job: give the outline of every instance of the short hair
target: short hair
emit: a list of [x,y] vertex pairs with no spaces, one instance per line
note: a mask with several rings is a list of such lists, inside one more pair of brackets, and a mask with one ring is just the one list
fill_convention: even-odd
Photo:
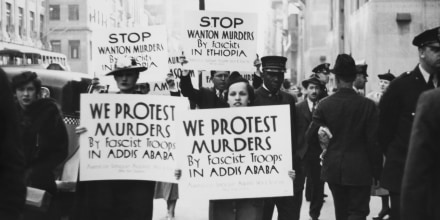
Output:
[[350,83],[348,82],[354,82],[357,76],[357,74],[349,75],[339,75],[335,74],[335,78],[336,78],[342,81]]
[[12,87],[15,93],[18,88],[32,82],[36,89],[36,93],[40,93],[42,84],[41,80],[40,80],[35,72],[29,71],[25,71],[16,76],[12,77]]

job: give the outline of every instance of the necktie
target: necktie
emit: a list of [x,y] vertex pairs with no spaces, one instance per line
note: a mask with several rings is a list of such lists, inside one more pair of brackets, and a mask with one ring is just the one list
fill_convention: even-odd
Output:
[[435,88],[434,85],[434,78],[433,80],[434,76],[433,74],[430,74],[429,79],[427,83],[428,88],[431,89]]
[[223,101],[224,99],[223,91],[219,91],[219,99]]
[[312,111],[312,115],[316,109],[316,102],[313,102]]

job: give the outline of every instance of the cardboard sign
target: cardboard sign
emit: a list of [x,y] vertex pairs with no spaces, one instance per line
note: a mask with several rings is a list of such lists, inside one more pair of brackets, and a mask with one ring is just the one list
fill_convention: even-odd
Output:
[[176,132],[177,124],[176,114],[187,110],[188,106],[186,98],[166,96],[111,94],[81,94],[81,126],[87,127],[87,132],[80,135],[80,181],[101,180],[150,180],[170,182],[176,182],[174,175],[177,144],[177,136]]
[[147,70],[141,73],[138,82],[153,81],[160,81],[164,80],[168,71],[168,59],[167,36],[165,26],[151,26],[143,28],[131,28],[109,29],[103,29],[94,32],[92,45],[94,70],[97,76],[101,76],[113,70],[116,60],[121,57],[131,57],[135,59],[137,63],[148,68]]
[[189,61],[188,65],[195,69],[204,70],[223,70],[250,71],[254,70],[253,62],[256,58],[257,42],[257,30],[258,18],[257,14],[247,13],[216,12],[200,11],[190,11],[185,14],[185,26],[183,36],[183,43],[185,55]]
[[179,148],[179,165],[182,169],[182,178],[179,184],[179,192],[188,196],[198,196],[208,199],[222,199],[291,196],[293,195],[293,181],[288,175],[288,170],[292,170],[290,120],[290,113],[288,105],[271,106],[194,110],[187,113],[180,126],[180,133],[179,143],[186,147]]

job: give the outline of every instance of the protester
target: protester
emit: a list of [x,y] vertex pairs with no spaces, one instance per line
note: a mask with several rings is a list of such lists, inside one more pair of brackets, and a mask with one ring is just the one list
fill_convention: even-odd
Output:
[[421,94],[418,103],[410,140],[409,144],[408,157],[405,166],[405,170],[402,183],[402,192],[401,196],[402,212],[402,219],[406,220],[423,219],[440,219],[440,203],[437,201],[440,196],[440,182],[438,176],[440,172],[440,164],[438,159],[440,155],[438,134],[440,134],[440,89],[429,91]]
[[[382,203],[382,207],[377,216],[372,218],[374,219],[372,220],[381,220],[390,215],[389,194],[387,190],[383,188],[378,185],[374,185],[372,189],[372,196],[380,196],[381,198]],[[387,73],[377,75],[380,81],[379,80],[380,91],[376,92],[372,92],[366,96],[370,99],[372,100],[378,105],[381,98],[383,94],[386,90],[388,87],[390,83],[395,77],[394,75],[390,73],[390,69]]]
[[[313,115],[313,121],[308,134],[316,134],[319,126],[327,128],[333,137],[329,143],[323,158],[321,178],[328,183],[333,196],[335,208],[336,220],[357,219],[366,219],[369,213],[370,192],[372,183],[379,178],[382,165],[382,157],[380,153],[380,149],[377,143],[377,137],[378,113],[374,102],[357,94],[353,89],[353,82],[356,77],[356,69],[354,61],[352,57],[346,54],[341,54],[337,57],[333,71],[335,75],[338,91],[334,94],[322,100],[318,105]],[[308,135],[309,138],[314,136]]]
[[[299,161],[296,157],[296,149],[293,148],[296,144],[294,120],[295,110],[295,98],[290,94],[280,90],[282,84],[284,80],[284,74],[286,70],[286,64],[287,58],[278,56],[266,56],[261,58],[263,72],[261,74],[264,84],[255,90],[255,99],[254,106],[275,105],[286,104],[290,105],[291,125],[292,153],[293,169],[296,173],[296,179],[301,175],[303,175]],[[269,198],[265,200],[263,219],[266,220],[272,219],[273,211],[276,204],[277,207],[279,220],[289,219],[299,219],[300,209],[302,198],[299,194],[302,189],[300,182],[296,180],[294,182],[294,196],[278,197]]]
[[[198,90],[194,89],[189,74],[189,70],[183,70],[182,74],[180,78],[180,89],[183,96],[188,97],[189,101],[196,104],[200,109],[214,108],[218,108],[227,107],[227,104],[224,99],[225,93],[226,81],[231,71],[217,70],[211,70],[211,79],[214,85],[214,88],[205,88],[203,87]],[[182,56],[181,59],[182,66],[183,65],[188,62],[184,56]]]
[[396,220],[400,220],[400,195],[403,175],[411,131],[412,124],[418,98],[421,93],[437,86],[438,82],[438,75],[440,71],[440,40],[438,35],[440,26],[426,31],[416,36],[413,40],[413,45],[418,47],[419,63],[413,71],[404,73],[393,81],[383,95],[379,104],[380,114],[379,137],[379,142],[386,156],[386,160],[381,181],[381,186],[389,190],[391,201],[391,219]]
[[379,91],[372,92],[367,95],[367,98],[369,98],[375,102],[378,105],[381,98],[384,92],[385,92],[389,85],[392,80],[396,78],[395,77],[391,72],[390,74],[390,70],[388,70],[388,72],[383,74],[379,74],[378,76],[379,80]]
[[[156,181],[126,180],[104,180],[102,181],[90,181],[86,183],[85,191],[82,196],[81,201],[85,201],[82,205],[84,210],[78,210],[81,212],[80,219],[101,220],[117,220],[121,219],[144,220],[151,220],[153,216],[153,202]],[[140,72],[144,71],[148,68],[139,65],[135,60],[125,57],[117,60],[113,70],[105,75],[113,75],[119,90],[118,94],[138,94],[135,88]],[[81,134],[85,132],[86,128],[81,126],[76,129],[76,133]]]
[[353,83],[353,87],[355,91],[359,94],[363,96],[365,96],[365,87],[367,80],[368,82],[367,77],[368,77],[367,70],[368,65],[364,62],[366,61],[361,61],[363,62],[359,62],[356,66],[356,77]]
[[23,209],[26,195],[26,190],[24,182],[24,174],[25,160],[19,134],[19,122],[14,104],[13,95],[8,80],[4,71],[0,67],[0,101],[1,105],[0,110],[0,168],[1,172],[0,179],[0,219],[18,220]]
[[312,220],[316,220],[319,218],[321,209],[323,205],[324,183],[320,178],[321,169],[320,162],[320,155],[322,151],[317,138],[312,142],[308,142],[305,136],[307,130],[312,120],[312,114],[315,110],[325,86],[316,74],[312,74],[309,79],[304,80],[302,84],[307,95],[306,99],[296,105],[296,113],[295,120],[297,128],[296,127],[298,142],[298,146],[297,153],[301,161],[304,172],[307,174],[307,180],[310,185],[310,205],[309,214]]
[[150,91],[150,84],[148,83],[140,83],[136,84],[136,89],[135,87],[136,93],[141,94],[148,94]]
[[34,220],[41,219],[58,219],[56,205],[57,201],[57,189],[55,181],[54,170],[57,166],[61,164],[67,156],[68,148],[68,137],[66,128],[64,124],[63,119],[57,105],[53,99],[45,98],[40,100],[41,81],[35,72],[26,71],[12,78],[12,85],[17,101],[17,107],[20,117],[20,129],[26,163],[26,175],[25,180],[27,186],[39,189],[44,190],[52,196],[49,207],[47,211],[36,210],[29,208],[25,210],[23,219],[30,219]]

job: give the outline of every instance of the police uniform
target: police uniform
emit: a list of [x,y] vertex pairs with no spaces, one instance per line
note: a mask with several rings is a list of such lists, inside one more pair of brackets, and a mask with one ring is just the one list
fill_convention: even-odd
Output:
[[[411,130],[416,108],[416,104],[420,94],[425,91],[434,88],[425,79],[422,73],[422,67],[419,63],[412,71],[404,73],[392,81],[386,92],[383,95],[379,104],[380,113],[379,136],[379,142],[386,156],[386,160],[381,180],[381,185],[390,191],[391,201],[391,218],[394,220],[400,219],[400,193],[405,162],[406,160]],[[419,48],[431,43],[436,43],[440,48],[440,28],[435,28],[424,32],[414,38],[413,44]]]
[[[314,68],[312,70],[313,73],[317,74],[321,73],[325,75],[329,75],[330,73],[330,64],[328,63],[323,63],[318,65]],[[328,90],[326,86],[324,85],[323,88],[323,90],[319,98],[320,99],[321,99],[328,96]],[[326,83],[327,82],[325,82],[321,80],[324,84]]]

